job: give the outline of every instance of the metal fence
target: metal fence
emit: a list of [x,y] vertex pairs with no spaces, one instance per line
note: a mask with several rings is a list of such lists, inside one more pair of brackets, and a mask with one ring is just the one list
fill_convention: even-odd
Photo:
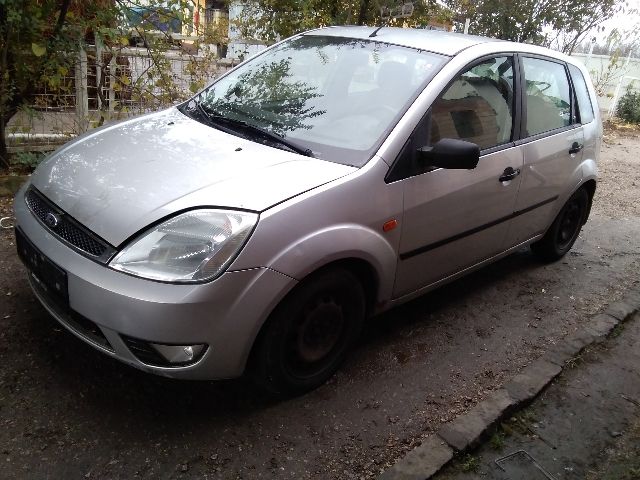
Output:
[[233,66],[231,62],[217,59],[215,50],[200,48],[197,53],[172,50],[156,54],[145,48],[123,48],[116,51],[109,51],[98,47],[79,51],[70,63],[70,68],[62,70],[55,89],[45,84],[40,87],[31,105],[14,116],[7,127],[10,151],[46,151],[91,128],[110,122],[161,109],[180,102]]

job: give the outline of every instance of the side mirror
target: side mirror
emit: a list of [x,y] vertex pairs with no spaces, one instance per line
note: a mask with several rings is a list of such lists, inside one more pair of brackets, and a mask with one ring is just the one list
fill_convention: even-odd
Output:
[[477,144],[457,139],[447,138],[443,138],[430,147],[422,147],[417,150],[417,158],[422,162],[427,165],[439,168],[450,169],[474,169],[478,164],[480,153],[480,149]]

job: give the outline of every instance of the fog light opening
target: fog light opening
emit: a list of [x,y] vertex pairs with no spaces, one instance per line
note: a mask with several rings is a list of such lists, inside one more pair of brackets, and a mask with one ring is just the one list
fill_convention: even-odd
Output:
[[168,364],[175,365],[188,364],[195,363],[202,355],[206,347],[206,344],[182,345],[167,345],[152,343],[149,344],[166,360]]

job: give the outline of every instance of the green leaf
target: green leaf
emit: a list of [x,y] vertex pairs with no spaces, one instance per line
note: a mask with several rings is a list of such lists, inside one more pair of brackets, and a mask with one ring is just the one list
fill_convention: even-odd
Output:
[[46,52],[46,47],[36,43],[32,43],[31,45],[32,51],[33,52],[35,56],[39,57],[43,56]]

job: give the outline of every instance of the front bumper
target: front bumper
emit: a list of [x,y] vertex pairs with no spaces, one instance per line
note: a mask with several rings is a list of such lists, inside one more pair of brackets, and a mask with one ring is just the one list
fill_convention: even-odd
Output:
[[[81,339],[108,355],[140,369],[169,377],[191,379],[210,379],[231,378],[241,375],[257,333],[271,311],[295,283],[294,279],[268,268],[259,268],[237,271],[228,271],[212,282],[194,285],[166,284],[138,278],[110,269],[83,256],[64,244],[45,229],[30,212],[24,201],[25,187],[16,195],[15,208],[16,225],[27,239],[51,261],[67,272],[69,308],[62,308],[50,299],[33,278],[29,278],[35,294],[48,311],[64,326]],[[149,365],[134,354],[126,337],[161,344],[208,344],[206,352],[195,364],[177,367],[162,367]]]

